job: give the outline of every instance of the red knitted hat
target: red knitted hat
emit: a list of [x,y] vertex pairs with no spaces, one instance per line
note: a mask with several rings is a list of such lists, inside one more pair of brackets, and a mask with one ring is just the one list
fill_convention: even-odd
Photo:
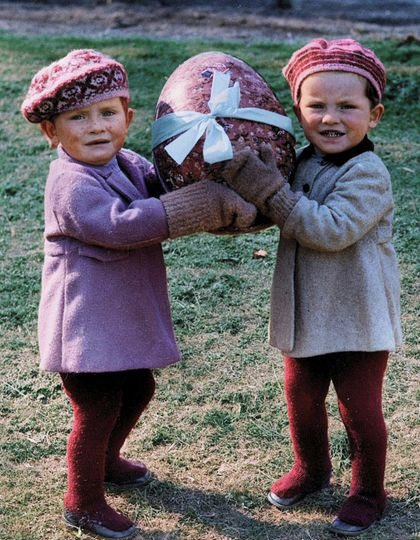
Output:
[[78,109],[100,101],[117,97],[129,98],[128,81],[126,70],[120,63],[101,53],[90,49],[72,50],[64,57],[40,70],[33,78],[21,109],[22,114],[29,122],[38,123],[43,121],[63,112]]
[[364,77],[372,84],[381,100],[386,84],[386,74],[384,66],[374,52],[352,39],[337,39],[329,41],[321,38],[310,41],[307,45],[293,53],[288,63],[283,69],[283,73],[291,89],[293,100],[296,105],[298,101],[299,91],[304,79],[314,73],[326,71],[342,71],[354,73]]

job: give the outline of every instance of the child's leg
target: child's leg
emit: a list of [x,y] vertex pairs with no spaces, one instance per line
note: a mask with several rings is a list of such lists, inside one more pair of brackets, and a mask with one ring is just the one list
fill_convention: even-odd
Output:
[[352,479],[349,496],[338,516],[341,520],[354,525],[367,526],[380,516],[384,509],[386,502],[386,494],[384,488],[384,479],[387,439],[386,427],[382,410],[382,386],[388,358],[388,352],[380,352],[366,353],[341,353],[336,363],[332,378],[337,393],[340,412],[349,438],[352,467]]
[[116,373],[106,373],[102,374],[62,374],[63,386],[73,408],[73,428],[68,440],[67,452],[68,472],[68,487],[64,500],[66,511],[70,516],[69,522],[81,519],[88,529],[93,530],[91,524],[98,524],[112,531],[126,531],[132,527],[133,523],[107,505],[104,494],[104,481],[105,457],[110,435],[118,418],[122,397],[120,386],[120,375]]
[[291,471],[272,484],[272,493],[282,498],[291,498],[303,496],[319,489],[328,482],[331,468],[328,439],[328,422],[325,401],[330,382],[329,370],[323,357],[304,359],[297,359],[285,357],[285,390],[292,443],[294,452],[295,463]]
[[107,451],[105,471],[105,480],[119,484],[125,484],[134,483],[138,485],[146,483],[151,480],[151,474],[143,463],[130,461],[123,459],[120,455],[120,451],[125,441],[136,424],[140,416],[152,398],[155,390],[155,383],[152,371],[147,369],[126,372],[123,382],[122,391],[122,402],[118,418],[109,439]]

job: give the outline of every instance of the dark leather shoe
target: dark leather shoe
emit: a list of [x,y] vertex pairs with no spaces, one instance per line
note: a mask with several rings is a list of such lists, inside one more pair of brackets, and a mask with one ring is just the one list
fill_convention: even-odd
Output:
[[343,521],[336,517],[332,522],[330,528],[331,531],[339,535],[351,537],[354,537],[364,533],[370,529],[374,523],[370,523],[369,525],[365,526],[359,526],[350,524]]
[[279,497],[271,491],[267,497],[267,498],[270,503],[278,508],[284,509],[291,508],[299,502],[306,497],[307,494],[302,493],[297,495],[293,497],[285,498],[287,497]]
[[147,468],[144,474],[138,477],[127,480],[113,479],[106,479],[105,482],[106,485],[122,487],[123,488],[129,488],[142,487],[147,485],[154,480],[153,474]]
[[294,507],[298,503],[303,500],[307,496],[322,490],[330,486],[330,481],[331,473],[329,472],[325,477],[322,483],[319,487],[312,491],[304,491],[292,497],[280,497],[273,492],[270,492],[267,497],[268,501],[273,505],[281,509],[286,509]]
[[81,517],[74,513],[68,510],[65,510],[64,517],[65,524],[69,527],[91,532],[100,536],[107,538],[126,538],[132,535],[136,530],[134,524],[127,529],[122,531],[116,531],[106,527],[100,522],[93,519],[86,515]]

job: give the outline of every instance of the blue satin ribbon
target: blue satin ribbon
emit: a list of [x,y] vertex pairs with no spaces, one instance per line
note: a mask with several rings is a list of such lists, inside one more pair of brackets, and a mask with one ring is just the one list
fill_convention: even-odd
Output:
[[233,86],[229,88],[230,74],[216,71],[213,74],[213,80],[210,99],[208,103],[210,112],[206,114],[189,111],[174,112],[157,119],[152,125],[152,144],[154,148],[170,138],[178,137],[165,147],[166,152],[180,165],[191,151],[200,138],[205,135],[203,150],[204,161],[211,164],[232,158],[233,152],[231,143],[224,129],[217,121],[217,117],[227,117],[248,120],[275,126],[288,132],[293,135],[292,121],[286,116],[262,109],[253,107],[239,108],[240,98],[240,88],[238,80]]

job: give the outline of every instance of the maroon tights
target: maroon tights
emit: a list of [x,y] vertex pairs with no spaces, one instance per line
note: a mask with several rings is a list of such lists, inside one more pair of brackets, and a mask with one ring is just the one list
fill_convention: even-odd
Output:
[[151,370],[143,369],[109,373],[75,374],[71,373],[61,374],[64,389],[73,409],[73,424],[72,431],[68,439],[67,453],[68,471],[68,488],[64,500],[66,509],[79,514],[94,514],[111,528],[124,530],[130,522],[122,522],[118,515],[114,515],[105,502],[104,489],[104,480],[110,478],[121,479],[132,474],[139,474],[139,467],[120,457],[120,451],[126,439],[154,394],[155,386],[154,378]]
[[[389,353],[380,351],[371,353],[363,352],[338,353],[303,359],[285,357],[285,390],[295,463],[291,471],[273,484],[272,491],[280,497],[292,497],[303,491],[310,493],[323,485],[331,470],[328,437],[328,423],[325,401],[331,381],[336,392],[340,414],[348,436],[352,468],[352,477],[349,498],[339,515],[340,519],[356,524],[369,520],[371,512],[381,514],[385,505],[384,477],[387,441],[387,434],[382,409],[382,386]],[[368,507],[373,507],[372,512],[368,511]]]

